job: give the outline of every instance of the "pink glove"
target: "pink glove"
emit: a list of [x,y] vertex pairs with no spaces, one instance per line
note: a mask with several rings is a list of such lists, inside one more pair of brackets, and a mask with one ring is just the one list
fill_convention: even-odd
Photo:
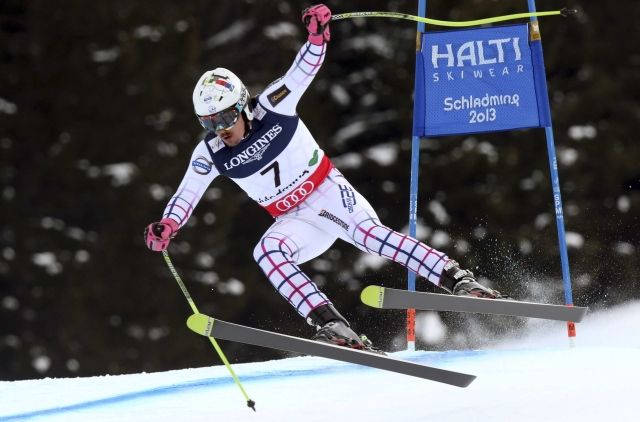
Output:
[[330,35],[329,24],[332,15],[330,10],[325,4],[317,4],[319,5],[311,6],[303,11],[302,20],[306,27],[309,33],[308,39],[310,43],[317,45],[321,45],[325,42],[330,42]]
[[179,228],[179,224],[172,219],[168,218],[163,218],[160,222],[156,222],[147,226],[144,231],[145,243],[148,248],[153,251],[163,251],[167,249],[170,241],[176,234]]

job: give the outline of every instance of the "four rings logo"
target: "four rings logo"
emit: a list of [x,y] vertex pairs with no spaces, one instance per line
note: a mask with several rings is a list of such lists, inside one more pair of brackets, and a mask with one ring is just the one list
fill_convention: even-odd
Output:
[[276,207],[279,211],[283,212],[288,210],[292,208],[303,201],[306,197],[314,191],[315,185],[312,181],[307,180],[292,192],[283,198],[276,202]]

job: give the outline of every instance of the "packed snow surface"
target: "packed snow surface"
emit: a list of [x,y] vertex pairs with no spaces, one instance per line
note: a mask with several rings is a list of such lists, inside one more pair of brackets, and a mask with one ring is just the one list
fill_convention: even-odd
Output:
[[[640,373],[640,302],[633,302],[613,309],[591,313],[577,327],[578,334],[575,347],[569,347],[565,323],[538,321],[516,338],[478,350],[436,352],[422,351],[393,353],[393,357],[442,368],[476,375],[477,379],[467,388],[459,388],[421,379],[315,357],[298,357],[266,362],[233,365],[247,392],[256,403],[256,414],[247,407],[243,396],[223,366],[177,370],[168,372],[82,378],[46,379],[0,382],[0,421],[18,420],[69,421],[274,421],[319,421],[334,420],[391,421],[639,421],[637,402]],[[212,363],[217,361],[212,348]]]

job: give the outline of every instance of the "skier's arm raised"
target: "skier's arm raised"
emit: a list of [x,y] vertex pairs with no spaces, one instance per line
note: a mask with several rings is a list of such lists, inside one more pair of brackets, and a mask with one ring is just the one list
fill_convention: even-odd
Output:
[[283,77],[273,82],[259,97],[259,101],[262,106],[277,113],[288,115],[295,115],[297,104],[319,70],[324,60],[326,45],[330,38],[329,22],[331,18],[331,11],[327,6],[320,4],[308,8],[303,11],[302,20],[309,34],[308,40],[300,49],[292,65]]

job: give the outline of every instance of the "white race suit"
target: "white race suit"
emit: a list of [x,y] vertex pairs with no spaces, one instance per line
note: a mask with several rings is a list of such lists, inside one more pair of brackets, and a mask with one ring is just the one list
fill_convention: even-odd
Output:
[[312,280],[300,269],[299,265],[323,253],[339,238],[364,251],[390,259],[406,267],[437,285],[444,266],[449,259],[446,255],[408,236],[392,230],[381,223],[372,207],[331,163],[296,112],[297,104],[318,71],[324,59],[327,44],[315,45],[307,42],[301,48],[287,74],[270,85],[258,96],[250,132],[236,147],[227,147],[215,133],[209,133],[195,148],[185,175],[176,193],[168,202],[163,216],[184,225],[212,181],[219,175],[227,176],[276,219],[274,224],[269,228],[255,247],[253,256],[271,283],[302,317],[306,318],[313,309],[331,302]]

